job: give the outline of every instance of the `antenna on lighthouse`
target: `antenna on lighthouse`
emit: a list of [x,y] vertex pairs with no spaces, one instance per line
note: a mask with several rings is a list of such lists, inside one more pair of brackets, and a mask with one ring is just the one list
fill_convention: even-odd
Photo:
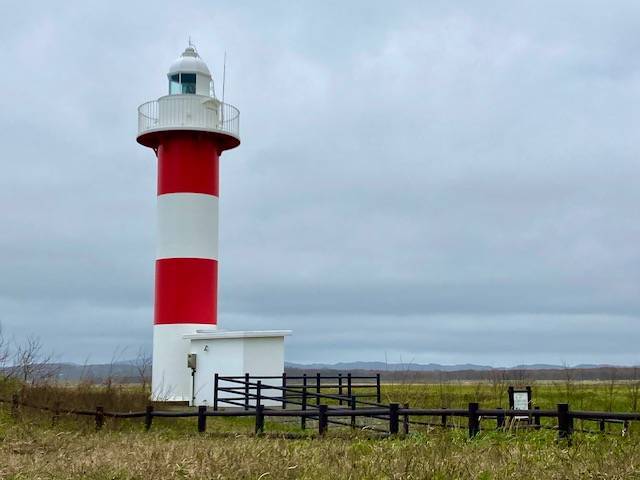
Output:
[[223,76],[222,95],[222,101],[224,104],[225,96],[226,74],[226,63],[227,53],[225,50],[224,54],[223,67]]

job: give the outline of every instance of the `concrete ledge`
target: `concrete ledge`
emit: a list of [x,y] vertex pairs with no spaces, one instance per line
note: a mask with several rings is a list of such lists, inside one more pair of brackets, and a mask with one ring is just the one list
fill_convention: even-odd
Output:
[[195,334],[187,334],[183,335],[183,339],[196,340],[211,340],[220,339],[243,338],[256,338],[281,337],[290,336],[293,332],[290,330],[277,330],[255,331],[243,331],[197,330]]

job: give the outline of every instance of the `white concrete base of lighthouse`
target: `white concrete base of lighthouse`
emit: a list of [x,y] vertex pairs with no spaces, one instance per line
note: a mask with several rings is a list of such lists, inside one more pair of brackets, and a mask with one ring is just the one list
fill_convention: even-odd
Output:
[[[187,366],[187,356],[190,351],[190,342],[183,337],[187,334],[193,334],[206,325],[200,324],[187,323],[183,324],[155,324],[153,329],[152,388],[152,400],[157,401],[176,402],[191,401],[191,371]],[[208,331],[213,331],[216,327],[207,325]]]
[[[196,354],[196,367],[193,390],[195,399],[194,405],[213,405],[214,385],[214,377],[216,373],[221,376],[241,376],[248,372],[251,376],[281,376],[284,371],[284,337],[291,335],[291,330],[247,331],[199,330],[194,334],[186,334],[182,337],[190,342],[190,353]],[[282,395],[279,391],[264,390],[263,395],[277,397]],[[220,393],[219,399],[240,395],[227,393]],[[277,403],[266,400],[262,402],[265,406]]]

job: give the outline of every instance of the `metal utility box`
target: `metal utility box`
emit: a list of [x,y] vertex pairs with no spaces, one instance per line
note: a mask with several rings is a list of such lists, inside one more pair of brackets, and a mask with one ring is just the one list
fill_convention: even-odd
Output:
[[193,353],[189,353],[187,356],[187,367],[193,370],[196,370],[197,360],[197,354]]

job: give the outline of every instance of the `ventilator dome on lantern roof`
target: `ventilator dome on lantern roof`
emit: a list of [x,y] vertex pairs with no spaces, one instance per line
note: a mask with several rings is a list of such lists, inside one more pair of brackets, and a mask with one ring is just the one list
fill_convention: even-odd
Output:
[[176,73],[199,73],[210,76],[212,76],[206,64],[199,55],[194,46],[190,44],[180,56],[172,64],[169,70],[169,75]]

